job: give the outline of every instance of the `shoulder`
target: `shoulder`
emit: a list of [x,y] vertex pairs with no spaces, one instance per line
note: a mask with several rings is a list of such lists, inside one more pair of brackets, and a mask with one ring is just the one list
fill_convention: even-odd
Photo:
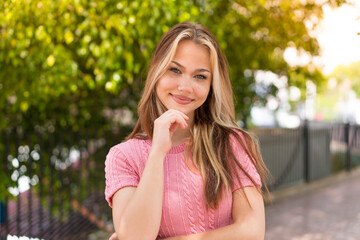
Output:
[[249,135],[246,131],[239,129],[232,128],[230,133],[229,135],[229,139],[230,143],[232,146],[233,147],[240,144],[240,146],[244,146],[245,143],[246,145],[246,140],[249,136]]
[[241,180],[241,184],[237,183],[235,178],[235,189],[241,186],[243,187],[257,185],[261,186],[261,179],[256,166],[257,166],[256,157],[254,150],[255,144],[253,136],[247,132],[243,130],[237,129],[232,129],[234,133],[231,133],[229,137],[232,150],[237,162],[234,167],[234,169],[237,173]]
[[253,147],[252,148],[253,143],[253,139],[251,135],[245,131],[237,129],[233,129],[234,132],[229,136],[230,140],[230,144],[234,155],[239,163],[241,164],[243,168],[247,169],[254,166],[255,163]]
[[133,138],[118,144],[110,148],[109,154],[110,153],[114,153],[121,152],[125,154],[130,153],[134,153],[134,149],[136,153],[136,151],[140,146],[141,148],[147,144],[147,140]]
[[118,144],[110,148],[106,158],[109,159],[131,159],[136,158],[144,154],[147,151],[144,151],[147,147],[149,145],[148,140],[138,139],[133,138]]

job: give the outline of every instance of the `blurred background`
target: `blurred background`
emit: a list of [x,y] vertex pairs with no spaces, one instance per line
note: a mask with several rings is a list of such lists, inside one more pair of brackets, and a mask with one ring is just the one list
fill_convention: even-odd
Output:
[[62,0],[58,1],[22,0],[2,0],[0,6],[0,239],[104,239],[112,230],[111,211],[104,199],[104,160],[110,147],[122,141],[131,130],[137,117],[136,108],[142,92],[150,59],[159,38],[175,24],[187,20],[203,23],[216,36],[228,60],[236,105],[236,115],[239,125],[253,132],[259,137],[262,155],[273,176],[269,183],[271,190],[283,189],[317,180],[344,170],[350,171],[360,165],[360,130],[360,2],[355,0],[182,0],[103,0]]

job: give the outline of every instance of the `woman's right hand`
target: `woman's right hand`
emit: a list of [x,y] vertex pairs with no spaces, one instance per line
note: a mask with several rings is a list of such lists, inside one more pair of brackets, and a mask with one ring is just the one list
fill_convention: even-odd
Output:
[[152,150],[165,154],[171,149],[172,145],[172,137],[174,133],[179,126],[183,129],[188,127],[187,121],[189,120],[189,117],[185,114],[177,110],[171,109],[164,113],[158,118],[154,122],[154,127],[152,143]]
[[114,232],[109,238],[109,240],[118,240],[116,232]]

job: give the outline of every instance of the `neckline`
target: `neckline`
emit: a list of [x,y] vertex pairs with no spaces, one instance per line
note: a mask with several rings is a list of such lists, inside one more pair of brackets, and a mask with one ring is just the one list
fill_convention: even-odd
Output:
[[[168,151],[168,154],[174,154],[181,153],[185,151],[186,143],[188,142],[185,142],[178,145],[170,147],[172,148]],[[148,139],[146,139],[145,141],[150,147],[152,144],[152,140]]]

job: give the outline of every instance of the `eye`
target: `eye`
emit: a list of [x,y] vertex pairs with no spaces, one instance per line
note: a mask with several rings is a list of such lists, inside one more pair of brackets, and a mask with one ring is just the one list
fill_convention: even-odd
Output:
[[170,71],[171,71],[177,74],[180,74],[181,72],[178,68],[172,67],[171,66]]
[[204,75],[199,74],[201,75],[196,75],[195,78],[202,79],[204,80],[208,78]]

